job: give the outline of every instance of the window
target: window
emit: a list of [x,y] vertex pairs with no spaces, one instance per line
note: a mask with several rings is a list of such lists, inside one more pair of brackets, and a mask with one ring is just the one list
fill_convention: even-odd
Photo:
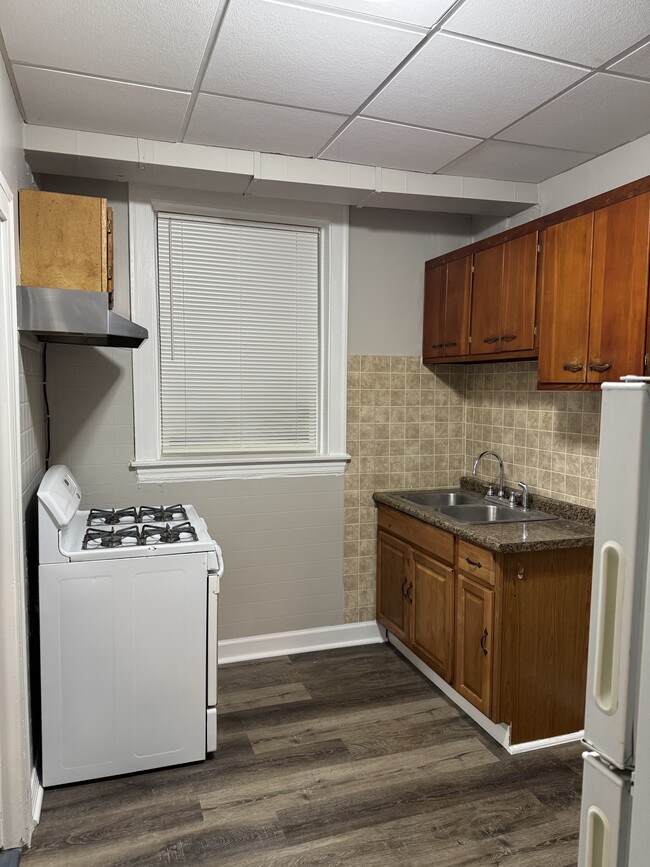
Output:
[[140,481],[149,481],[342,472],[344,468],[345,334],[343,325],[347,226],[341,209],[320,205],[320,213],[308,216],[305,205],[284,203],[281,212],[232,212],[171,202],[155,202],[136,195],[131,203],[133,319],[149,328],[149,340],[133,353],[136,433],[136,467]]

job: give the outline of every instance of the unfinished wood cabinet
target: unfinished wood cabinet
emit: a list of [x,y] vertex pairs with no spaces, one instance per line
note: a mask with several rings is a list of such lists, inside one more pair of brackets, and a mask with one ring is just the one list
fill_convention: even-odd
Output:
[[112,210],[107,208],[107,199],[28,190],[20,190],[19,197],[20,278],[22,285],[103,292],[111,292],[113,277]]
[[381,504],[378,513],[377,619],[414,654],[494,723],[509,723],[511,744],[522,743],[580,731],[583,722],[591,587],[592,548],[500,554],[461,539]]
[[602,381],[616,381],[625,374],[643,375],[645,367],[647,309],[648,305],[648,265],[650,245],[650,192],[550,227],[542,235],[539,382],[544,385],[567,384],[596,387]]
[[425,277],[425,287],[423,325],[423,345],[422,352],[424,360],[432,360],[466,354],[469,348],[469,311],[471,287],[471,257],[465,257],[427,271]]

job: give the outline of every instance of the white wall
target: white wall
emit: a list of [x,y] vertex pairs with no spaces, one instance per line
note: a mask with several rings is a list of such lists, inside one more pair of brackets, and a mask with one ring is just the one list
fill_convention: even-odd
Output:
[[[227,572],[222,591],[220,615],[221,635],[223,639],[343,623],[343,477],[138,485],[127,464],[133,457],[133,401],[130,351],[54,346],[49,349],[48,380],[52,418],[52,461],[68,464],[85,491],[84,505],[116,505],[170,502],[193,502],[224,549]],[[419,355],[422,321],[423,261],[468,241],[469,218],[385,211],[356,213],[351,214],[349,295],[351,311],[351,354],[380,352]],[[38,178],[43,189],[107,196],[114,208],[116,235],[116,309],[128,311],[128,250],[124,185],[49,176]]]
[[[40,347],[28,341],[19,348],[19,373],[20,425],[21,480],[24,522],[23,529],[26,544],[24,571],[22,575],[24,594],[10,594],[12,601],[18,599],[18,610],[14,613],[19,622],[18,632],[28,637],[30,631],[26,601],[30,598],[30,585],[37,582],[37,554],[35,540],[35,492],[44,469],[44,416],[40,386],[36,384],[42,380],[42,353]],[[33,826],[31,776],[33,765],[33,748],[30,736],[31,719],[27,696],[22,686],[28,677],[29,654],[26,642],[20,655],[18,673],[13,681],[11,698],[0,712],[14,715],[13,724],[6,715],[0,719],[0,725],[22,733],[20,740],[22,756],[0,755],[0,764],[6,776],[11,772],[13,785],[11,793],[3,792],[4,802],[0,805],[8,825],[14,828],[14,838],[3,841],[6,846],[15,846],[30,839]],[[0,171],[13,199],[15,239],[17,243],[17,189],[32,186],[31,175],[23,157],[22,144],[23,123],[15,102],[9,79],[3,64],[0,61]],[[20,765],[26,777],[19,786],[13,771]],[[0,404],[6,399],[6,395],[0,395]],[[10,581],[13,576],[0,576]]]
[[471,242],[471,218],[466,216],[367,208],[350,208],[349,299],[348,352],[354,355],[383,355],[412,356],[421,354],[422,334],[424,265],[426,260]]
[[540,183],[539,191],[542,216],[643,177],[650,174],[650,134],[617,148],[582,165]]

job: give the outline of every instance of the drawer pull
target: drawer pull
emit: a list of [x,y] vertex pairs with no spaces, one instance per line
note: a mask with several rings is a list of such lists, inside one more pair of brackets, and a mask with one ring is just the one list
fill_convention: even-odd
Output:
[[574,362],[576,363],[566,363],[562,366],[564,370],[570,372],[578,372],[583,369],[583,365],[580,363]]
[[451,342],[443,344],[446,347],[452,347],[457,345],[457,343],[455,342]]
[[501,340],[505,342],[510,342],[516,339],[517,335],[508,334],[501,337]]
[[486,657],[488,652],[486,645],[486,641],[488,636],[488,632],[487,628],[485,628],[480,640],[480,645],[483,652]]
[[444,343],[441,343],[437,344],[432,344],[431,347],[433,349],[437,349],[442,348],[446,345]]
[[597,363],[591,362],[589,365],[589,369],[592,371],[602,372],[606,371],[610,369],[610,363]]
[[499,339],[499,337],[495,336],[493,337],[485,338],[484,337],[483,342],[487,344],[491,344],[496,343]]
[[465,558],[465,559],[467,563],[471,566],[479,569],[482,568],[482,563],[478,561],[473,560],[468,557]]

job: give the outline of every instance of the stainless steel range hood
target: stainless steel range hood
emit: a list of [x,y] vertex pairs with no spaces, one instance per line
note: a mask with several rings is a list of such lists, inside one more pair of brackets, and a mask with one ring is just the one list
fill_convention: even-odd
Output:
[[108,293],[26,286],[17,286],[17,307],[19,331],[33,334],[42,342],[137,348],[148,336],[148,330],[108,309]]

